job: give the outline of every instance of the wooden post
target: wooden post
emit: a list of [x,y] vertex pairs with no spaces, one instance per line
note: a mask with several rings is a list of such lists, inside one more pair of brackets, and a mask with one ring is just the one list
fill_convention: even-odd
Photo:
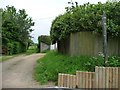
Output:
[[[1,36],[2,33],[2,9],[0,7],[0,36],[1,34],[0,38],[2,35]],[[2,44],[1,43],[1,45],[2,45]]]
[[107,36],[106,23],[106,16],[105,11],[102,16],[102,20],[103,28],[103,50],[104,58],[105,62],[104,60],[105,64],[105,66],[108,66],[108,62],[107,64],[108,60],[108,54],[107,41]]

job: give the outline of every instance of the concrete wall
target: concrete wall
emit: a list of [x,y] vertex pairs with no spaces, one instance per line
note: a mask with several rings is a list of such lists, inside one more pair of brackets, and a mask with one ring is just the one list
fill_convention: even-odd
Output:
[[48,45],[44,43],[41,42],[40,45],[40,52],[42,52],[46,50],[50,50],[50,45]]
[[50,50],[57,50],[57,43],[53,44],[50,45]]

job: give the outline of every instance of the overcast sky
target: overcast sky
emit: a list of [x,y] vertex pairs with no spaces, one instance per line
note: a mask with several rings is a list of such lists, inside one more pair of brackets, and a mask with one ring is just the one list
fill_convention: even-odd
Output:
[[[70,0],[0,0],[0,6],[1,8],[5,8],[7,5],[11,6],[15,6],[15,8],[20,9],[25,9],[27,13],[31,18],[32,16],[33,21],[35,22],[35,26],[31,27],[35,30],[30,34],[34,37],[33,40],[34,42],[38,42],[37,41],[38,36],[43,35],[49,35],[51,24],[52,22],[55,18],[57,16],[60,14],[63,14],[65,11],[65,7],[70,5],[68,5],[68,1],[72,1]],[[80,4],[83,4],[88,2],[92,3],[96,3],[100,1],[103,3],[107,2],[105,1],[107,0],[73,0],[73,2],[77,1],[79,5]]]

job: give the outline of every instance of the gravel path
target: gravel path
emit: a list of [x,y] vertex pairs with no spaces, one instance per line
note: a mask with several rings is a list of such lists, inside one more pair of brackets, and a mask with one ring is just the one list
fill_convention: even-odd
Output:
[[49,83],[46,85],[42,85],[42,86],[37,83],[39,82],[36,82],[33,78],[33,72],[34,72],[33,70],[35,66],[36,62],[36,60],[44,56],[44,54],[31,54],[33,55],[29,55],[25,56],[26,55],[21,55],[10,60],[4,62],[1,64],[0,62],[0,69],[2,64],[2,88],[37,88],[48,87],[52,87],[54,86],[53,83]]

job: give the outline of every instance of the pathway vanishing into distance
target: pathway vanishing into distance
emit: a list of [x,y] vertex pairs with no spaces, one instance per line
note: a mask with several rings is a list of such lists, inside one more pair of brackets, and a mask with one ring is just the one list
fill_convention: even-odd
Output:
[[0,69],[2,65],[2,88],[39,88],[46,87],[50,87],[54,86],[53,83],[49,83],[46,85],[42,85],[42,86],[37,83],[39,82],[37,82],[33,79],[33,75],[34,69],[36,62],[36,60],[44,56],[44,54],[34,54],[30,55],[21,55],[17,57],[11,59],[4,62],[0,63]]

